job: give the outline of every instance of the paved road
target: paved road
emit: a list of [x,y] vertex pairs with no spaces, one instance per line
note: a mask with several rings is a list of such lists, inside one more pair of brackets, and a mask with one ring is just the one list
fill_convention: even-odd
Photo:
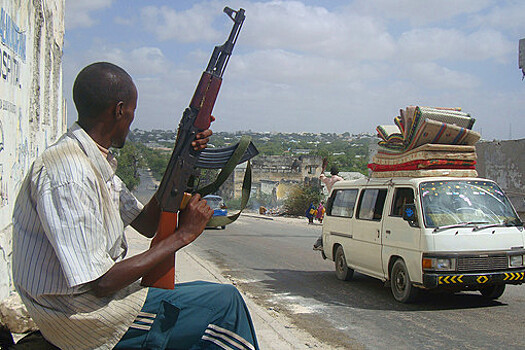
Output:
[[468,349],[497,348],[512,349],[525,348],[525,337],[523,326],[525,319],[525,286],[510,286],[499,301],[485,303],[478,292],[454,294],[427,294],[415,305],[405,305],[394,302],[389,290],[379,281],[357,273],[350,283],[335,279],[333,263],[324,260],[310,248],[321,231],[320,225],[306,225],[306,219],[266,220],[243,216],[237,222],[222,230],[209,229],[191,246],[187,248],[218,265],[224,275],[229,276],[242,289],[252,294],[257,302],[274,311],[283,313],[291,318],[296,325],[306,330],[323,342],[342,348],[391,349]]
[[148,202],[155,191],[157,187],[158,182],[152,177],[151,172],[147,171],[143,169],[139,169],[139,175],[141,180],[139,185],[133,192],[136,197],[144,204]]
[[[255,301],[273,312],[287,315],[296,326],[307,331],[325,344],[346,349],[446,349],[525,349],[525,333],[523,326],[525,319],[525,286],[508,286],[506,292],[498,301],[485,302],[477,292],[454,294],[427,294],[417,304],[405,305],[395,302],[388,289],[380,281],[355,273],[353,281],[345,282],[336,279],[332,262],[324,260],[310,248],[321,231],[321,225],[307,225],[306,219],[288,219],[278,218],[267,220],[243,215],[236,223],[228,226],[225,230],[209,229],[193,244],[185,248],[218,266],[224,276],[228,277],[240,288],[249,293]],[[143,174],[141,187],[135,192],[141,201],[148,201],[156,185],[148,174]]]

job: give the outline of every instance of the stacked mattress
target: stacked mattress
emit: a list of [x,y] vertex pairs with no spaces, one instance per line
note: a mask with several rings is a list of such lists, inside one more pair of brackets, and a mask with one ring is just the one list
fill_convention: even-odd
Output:
[[471,129],[475,121],[469,114],[461,112],[459,108],[440,108],[409,106],[404,110],[400,110],[400,115],[394,119],[395,125],[382,125],[377,127],[378,135],[381,139],[378,152],[368,166],[372,171],[372,177],[398,177],[449,176],[461,176],[476,177],[477,173],[475,169],[476,162],[475,143],[480,139],[481,135]]

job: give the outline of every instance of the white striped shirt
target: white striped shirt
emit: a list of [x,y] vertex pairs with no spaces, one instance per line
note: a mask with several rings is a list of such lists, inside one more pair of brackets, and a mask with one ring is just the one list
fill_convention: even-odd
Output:
[[112,349],[132,323],[144,304],[147,290],[136,283],[108,297],[97,298],[91,290],[89,282],[96,280],[126,255],[127,249],[124,228],[140,213],[142,206],[115,174],[116,159],[104,158],[95,141],[76,123],[57,143],[47,149],[33,164],[23,183],[15,204],[13,216],[13,276],[15,285],[29,312],[45,337],[61,349]]

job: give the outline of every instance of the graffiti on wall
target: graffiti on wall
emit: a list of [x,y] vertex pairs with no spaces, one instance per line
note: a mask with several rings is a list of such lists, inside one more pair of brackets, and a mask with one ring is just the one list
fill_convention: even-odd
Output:
[[20,121],[25,98],[22,80],[22,72],[25,68],[26,56],[27,28],[22,28],[18,20],[25,22],[18,13],[10,13],[9,8],[1,7],[0,12],[0,209],[3,209],[9,205],[9,192],[13,187],[13,176],[18,177],[23,173],[20,152],[24,153],[24,145],[18,145],[23,140],[20,135],[24,127]]
[[25,63],[26,57],[26,33],[13,20],[10,14],[3,8],[0,8],[0,36],[3,47],[0,50],[0,78],[9,84],[21,88],[21,81],[20,77],[21,67],[21,61]]

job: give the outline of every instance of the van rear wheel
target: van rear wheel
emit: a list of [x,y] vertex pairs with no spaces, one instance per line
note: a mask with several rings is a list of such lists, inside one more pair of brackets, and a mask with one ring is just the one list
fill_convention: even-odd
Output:
[[506,284],[501,284],[503,285],[494,285],[486,287],[480,290],[480,292],[485,299],[492,300],[498,299],[503,293],[504,293]]
[[409,276],[408,270],[403,260],[398,258],[392,266],[390,273],[390,278],[391,290],[394,297],[398,302],[405,303],[410,303],[416,300],[419,290],[413,286]]
[[354,272],[354,270],[348,267],[346,261],[346,260],[342,246],[339,246],[336,251],[335,258],[334,263],[335,261],[335,269],[336,277],[340,280],[348,281],[352,279]]

